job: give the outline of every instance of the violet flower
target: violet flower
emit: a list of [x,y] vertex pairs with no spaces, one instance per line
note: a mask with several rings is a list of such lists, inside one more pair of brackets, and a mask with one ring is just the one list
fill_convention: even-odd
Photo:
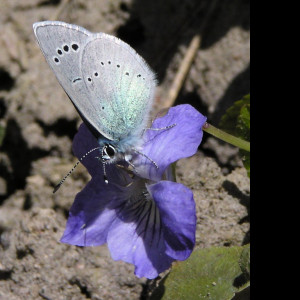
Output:
[[[104,184],[102,164],[92,155],[87,156],[82,162],[92,176],[91,180],[82,191],[78,193],[71,208],[65,231],[61,241],[69,244],[81,246],[95,246],[107,243],[113,260],[121,260],[135,265],[135,276],[152,279],[162,272],[169,268],[174,260],[184,260],[189,257],[195,244],[196,219],[195,204],[191,190],[182,184],[171,181],[167,171],[170,164],[180,159],[195,154],[203,136],[202,127],[207,119],[189,105],[180,105],[170,109],[167,115],[154,121],[151,128],[161,128],[175,124],[171,129],[157,131],[147,130],[144,135],[144,146],[140,150],[159,165],[158,169],[146,158],[140,155],[134,158],[133,164],[137,167],[138,176],[131,176],[124,170],[114,165],[108,165],[106,171],[110,184]],[[98,146],[98,142],[83,123],[73,141],[73,150],[76,156],[80,157],[93,148]],[[163,175],[167,173],[166,180],[161,180]]]

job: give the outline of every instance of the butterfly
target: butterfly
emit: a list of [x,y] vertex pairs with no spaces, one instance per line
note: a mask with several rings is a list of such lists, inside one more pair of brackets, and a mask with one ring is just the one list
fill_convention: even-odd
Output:
[[33,23],[33,29],[38,43],[48,63],[60,84],[72,102],[84,122],[99,141],[100,160],[104,163],[115,163],[121,160],[125,160],[130,164],[131,155],[132,151],[141,154],[137,148],[141,145],[143,132],[147,125],[157,83],[153,72],[143,58],[137,54],[135,50],[126,43],[116,37],[103,33],[92,33],[79,26],[58,21],[45,21]]

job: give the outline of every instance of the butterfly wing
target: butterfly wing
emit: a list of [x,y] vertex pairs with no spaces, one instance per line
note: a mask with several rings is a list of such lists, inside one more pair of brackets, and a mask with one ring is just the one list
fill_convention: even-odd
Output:
[[81,65],[83,78],[88,88],[96,110],[95,113],[99,119],[102,132],[116,140],[120,140],[140,132],[145,128],[150,108],[153,100],[156,82],[153,73],[145,62],[129,45],[114,37],[103,33],[99,33],[94,35],[92,39],[88,42],[83,51]]
[[80,66],[80,62],[83,50],[90,37],[92,34],[83,28],[78,26],[56,21],[45,21],[33,24],[33,29],[39,45],[44,55],[47,62],[53,71],[59,82],[84,120],[87,119],[87,123],[98,131],[100,131],[94,122],[88,118],[94,111],[93,104],[90,100],[89,92],[82,78]]
[[78,26],[56,21],[46,21],[33,24],[34,31],[41,49],[48,63],[65,91],[84,120],[94,129],[110,140],[119,140],[144,128],[154,95],[155,83],[154,74],[145,62],[129,45],[114,37],[103,33],[94,34]]

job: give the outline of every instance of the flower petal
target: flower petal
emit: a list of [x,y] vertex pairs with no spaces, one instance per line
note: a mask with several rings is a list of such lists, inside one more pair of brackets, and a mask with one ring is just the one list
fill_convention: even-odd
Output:
[[62,242],[74,245],[83,246],[93,246],[100,245],[106,242],[107,234],[110,226],[116,217],[116,212],[115,207],[126,201],[126,193],[123,192],[125,188],[112,184],[105,184],[103,180],[103,176],[101,173],[95,175],[82,191],[77,194],[74,202],[70,210],[66,228],[61,241]]
[[[99,145],[97,140],[84,123],[82,123],[79,128],[73,140],[72,148],[75,156],[79,159],[85,155],[91,150],[99,146]],[[101,171],[103,177],[102,165],[96,157],[100,155],[100,150],[95,150],[82,159],[82,163],[87,169],[89,173],[93,176]]]
[[111,226],[111,227],[108,233],[107,242],[111,255],[114,260],[122,260],[135,265],[135,274],[139,277],[144,277],[152,279],[158,276],[158,274],[169,268],[174,260],[166,254],[166,248],[162,233],[159,210],[157,208],[153,200],[143,200],[138,203],[134,203],[133,205],[126,205],[120,208],[118,212],[118,217]]
[[152,196],[160,212],[163,234],[166,246],[166,254],[171,257],[178,260],[184,260],[189,257],[195,244],[196,220],[196,215],[195,204],[192,191],[183,185],[178,183],[167,181],[161,181],[147,187]]
[[[111,255],[114,260],[122,260],[128,263],[134,264],[136,268],[135,271],[136,276],[141,277],[145,277],[151,279],[155,278],[162,272],[169,268],[174,260],[165,254],[165,246],[163,240],[159,238],[159,233],[155,231],[155,235],[151,241],[147,239],[145,241],[142,236],[138,236],[137,231],[137,225],[135,222],[125,223],[118,219],[117,218],[112,225],[107,238],[108,245]],[[153,227],[149,227],[145,236],[151,235]]]
[[144,136],[145,143],[141,151],[144,154],[153,160],[158,165],[159,169],[158,170],[151,161],[142,155],[137,156],[133,162],[137,169],[139,176],[153,180],[160,180],[166,168],[172,163],[182,158],[188,157],[195,154],[202,139],[203,133],[202,128],[207,118],[200,113],[190,105],[185,104],[170,108],[167,115],[156,119],[153,123],[151,128],[162,128],[176,124],[174,127],[164,130],[160,130],[156,131],[152,130],[147,130]]
[[180,184],[167,181],[162,181],[147,187],[154,200],[145,200],[129,205],[125,203],[120,208],[117,214],[118,218],[115,219],[111,226],[107,236],[107,242],[113,259],[117,260],[121,260],[136,265],[135,274],[139,277],[155,278],[160,273],[169,268],[174,260],[183,260],[189,257],[193,249],[195,242],[196,219],[195,206],[191,190]]
[[[84,246],[91,246],[100,245],[107,242],[113,259],[117,260],[121,259],[135,265],[135,274],[140,277],[154,278],[160,273],[169,268],[175,259],[183,260],[190,256],[195,243],[196,215],[192,192],[183,185],[165,180],[145,187],[145,181],[140,176],[153,180],[159,180],[164,172],[175,160],[195,154],[203,136],[202,127],[206,118],[189,105],[181,105],[170,109],[167,115],[154,121],[152,128],[162,128],[176,123],[176,126],[167,130],[147,131],[144,136],[145,144],[142,152],[146,156],[138,155],[134,162],[134,166],[138,168],[139,176],[131,178],[125,171],[118,168],[113,164],[107,165],[110,185],[104,183],[102,165],[92,153],[85,157],[82,161],[92,176],[92,180],[87,185],[82,192],[78,193],[73,204],[64,234],[61,241],[70,244]],[[80,158],[92,149],[98,147],[98,141],[92,134],[87,127],[83,124],[74,138],[73,149],[76,156]],[[146,155],[159,165],[158,171]]]

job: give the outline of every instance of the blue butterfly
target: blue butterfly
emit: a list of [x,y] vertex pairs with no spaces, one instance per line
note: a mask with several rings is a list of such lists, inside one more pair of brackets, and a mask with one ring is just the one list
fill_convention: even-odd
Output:
[[143,155],[137,149],[142,143],[142,134],[148,122],[149,113],[152,106],[156,84],[155,75],[143,58],[136,53],[128,44],[113,36],[103,33],[92,33],[81,27],[57,21],[46,21],[33,24],[33,29],[39,45],[49,65],[83,120],[99,141],[100,159],[104,164],[125,160],[130,164],[132,150]]

